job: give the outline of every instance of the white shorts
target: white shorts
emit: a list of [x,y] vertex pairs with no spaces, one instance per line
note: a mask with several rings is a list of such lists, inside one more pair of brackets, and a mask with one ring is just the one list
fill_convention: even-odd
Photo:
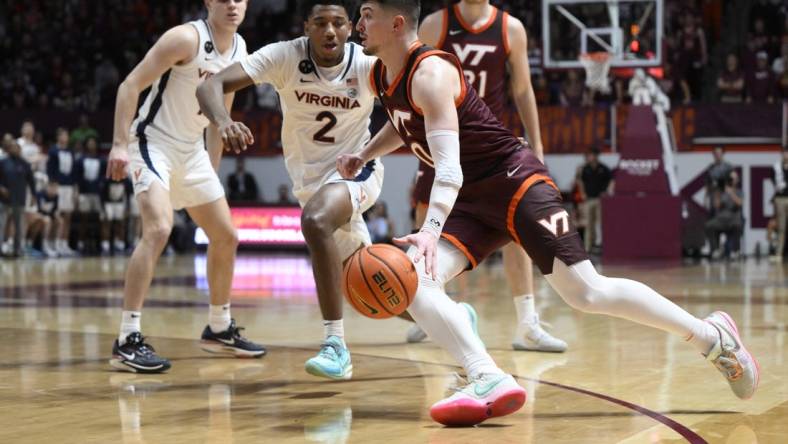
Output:
[[80,194],[78,197],[78,208],[80,213],[102,213],[101,197],[97,194]]
[[383,164],[377,159],[366,165],[355,180],[344,180],[337,171],[327,177],[320,186],[316,188],[314,192],[310,193],[302,191],[296,196],[302,208],[322,185],[334,183],[343,183],[347,185],[353,206],[353,214],[349,222],[336,230],[333,237],[337,245],[342,261],[346,259],[362,245],[368,245],[372,243],[367,227],[362,215],[366,211],[375,203],[381,192],[384,174]]
[[172,206],[176,210],[198,206],[215,201],[225,196],[224,190],[218,176],[212,167],[209,156],[201,141],[193,145],[163,143],[149,139],[129,143],[130,172],[135,196],[149,189],[155,179],[169,191]]
[[104,220],[109,221],[122,221],[125,217],[125,202],[104,202]]
[[73,185],[59,185],[57,189],[58,189],[58,211],[61,213],[69,213],[73,212],[75,208],[74,187]]

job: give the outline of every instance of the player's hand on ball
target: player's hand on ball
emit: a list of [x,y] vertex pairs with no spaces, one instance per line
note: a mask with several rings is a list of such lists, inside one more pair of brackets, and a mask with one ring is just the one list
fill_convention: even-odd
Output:
[[128,151],[127,147],[119,145],[113,145],[110,152],[107,165],[106,177],[116,181],[119,181],[125,179],[127,175],[127,166],[129,162]]
[[423,257],[425,261],[425,273],[436,281],[435,274],[437,271],[437,246],[438,238],[433,232],[427,231],[420,231],[420,232],[397,238],[393,238],[393,242],[397,245],[402,246],[414,245],[417,249],[416,253],[413,259],[414,263],[418,263]]
[[241,122],[231,121],[220,126],[219,130],[224,146],[225,150],[237,153],[246,150],[247,146],[254,143],[254,139],[250,130]]
[[344,179],[351,179],[355,178],[357,172],[362,168],[364,163],[362,158],[360,156],[351,154],[343,154],[337,157],[337,170]]

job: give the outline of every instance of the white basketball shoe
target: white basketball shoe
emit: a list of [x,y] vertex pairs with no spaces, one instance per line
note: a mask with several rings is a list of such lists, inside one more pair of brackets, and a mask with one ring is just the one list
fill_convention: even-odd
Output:
[[754,394],[759,382],[760,367],[757,361],[744,346],[735,323],[727,313],[721,311],[717,311],[703,319],[718,330],[720,339],[714,346],[706,357],[725,377],[735,395],[742,399],[748,399]]

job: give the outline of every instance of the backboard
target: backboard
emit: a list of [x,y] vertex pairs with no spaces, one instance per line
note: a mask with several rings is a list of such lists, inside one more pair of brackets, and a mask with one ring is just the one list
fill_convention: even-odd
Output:
[[611,67],[650,67],[662,65],[663,13],[664,9],[663,0],[542,0],[543,55],[545,68],[583,68],[579,58],[582,53],[607,52],[611,54]]

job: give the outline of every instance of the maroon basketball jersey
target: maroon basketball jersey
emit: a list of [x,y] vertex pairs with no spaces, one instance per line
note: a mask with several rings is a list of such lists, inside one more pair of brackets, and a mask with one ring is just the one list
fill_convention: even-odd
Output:
[[[523,148],[519,141],[493,114],[487,105],[478,96],[472,86],[468,85],[463,76],[459,76],[462,82],[460,96],[456,101],[459,125],[460,151],[460,162],[466,184],[479,180],[508,167],[507,160],[515,153]],[[391,85],[386,84],[386,68],[379,59],[375,64],[371,72],[371,82],[387,113],[389,119],[400,136],[419,158],[430,166],[434,167],[426,138],[426,132],[422,111],[412,102],[410,82],[419,63],[426,57],[435,56],[451,61],[461,73],[462,68],[456,56],[416,42],[410,49],[407,62]],[[530,149],[525,149],[526,155],[525,170],[546,173],[544,167]]]
[[460,13],[459,5],[455,4],[452,8],[443,9],[443,28],[440,40],[436,48],[456,55],[460,61],[468,81],[476,89],[478,96],[485,101],[496,117],[501,118],[506,102],[507,89],[506,80],[506,65],[509,53],[507,30],[508,14],[494,7],[489,21],[479,28],[474,29],[464,21]]

